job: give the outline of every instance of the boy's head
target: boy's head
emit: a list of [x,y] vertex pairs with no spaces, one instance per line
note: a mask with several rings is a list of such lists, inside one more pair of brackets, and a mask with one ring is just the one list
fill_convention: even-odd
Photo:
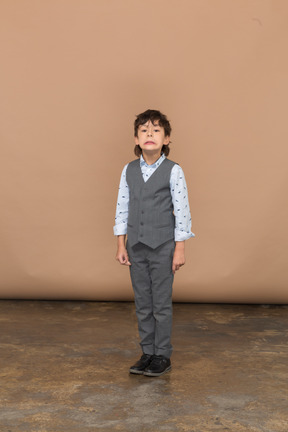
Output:
[[[153,125],[157,125],[164,129],[164,135],[168,143],[162,146],[161,152],[168,156],[170,151],[169,144],[169,140],[171,133],[171,127],[169,121],[166,116],[157,110],[151,110],[149,109],[144,112],[136,116],[136,119],[134,123],[134,134],[135,138],[138,138],[138,132],[140,127],[150,121]],[[139,145],[135,145],[134,152],[136,156],[140,157],[142,153],[142,149]]]

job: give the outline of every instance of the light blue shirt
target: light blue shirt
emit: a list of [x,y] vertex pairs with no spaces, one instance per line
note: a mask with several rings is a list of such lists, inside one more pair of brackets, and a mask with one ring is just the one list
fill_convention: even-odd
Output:
[[[192,224],[189,204],[187,187],[183,171],[179,165],[175,164],[171,170],[170,179],[170,188],[172,200],[174,208],[175,222],[175,241],[183,241],[195,236],[191,231]],[[119,188],[114,229],[114,235],[123,235],[127,234],[128,211],[129,207],[129,188],[126,179],[127,164],[122,171]],[[165,158],[163,153],[160,158],[152,165],[148,165],[141,154],[140,160],[140,166],[144,182],[146,182],[154,172],[158,168]]]

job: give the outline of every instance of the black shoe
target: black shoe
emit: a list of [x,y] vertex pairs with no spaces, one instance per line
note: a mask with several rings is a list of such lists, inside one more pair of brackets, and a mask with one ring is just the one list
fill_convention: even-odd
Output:
[[146,376],[151,376],[151,377],[155,376],[159,376],[171,370],[171,360],[163,356],[158,356],[154,355],[152,360],[148,367],[145,369],[144,374]]
[[149,366],[153,357],[152,355],[144,354],[143,354],[139,360],[132,366],[130,368],[129,372],[133,374],[143,374],[145,369]]

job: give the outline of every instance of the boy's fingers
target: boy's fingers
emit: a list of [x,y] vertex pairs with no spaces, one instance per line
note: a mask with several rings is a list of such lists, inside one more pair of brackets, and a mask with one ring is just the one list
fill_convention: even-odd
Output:
[[130,263],[128,255],[126,255],[125,258],[125,265],[129,265],[128,266],[132,264]]
[[125,262],[125,257],[121,256],[117,256],[116,259],[117,260],[118,260],[120,264],[124,264]]
[[122,265],[126,265],[130,266],[131,264],[128,259],[129,258],[125,256],[121,256],[117,258],[116,258],[120,263]]
[[172,271],[174,275],[175,273],[175,272],[179,270],[181,266],[185,265],[184,264],[184,263],[182,264],[173,264],[172,267]]

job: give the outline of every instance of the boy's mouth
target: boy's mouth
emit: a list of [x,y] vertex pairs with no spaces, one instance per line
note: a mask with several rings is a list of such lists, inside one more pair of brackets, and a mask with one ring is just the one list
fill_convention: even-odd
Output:
[[144,143],[146,144],[144,145],[150,144],[154,144],[154,142],[152,141],[148,141]]

